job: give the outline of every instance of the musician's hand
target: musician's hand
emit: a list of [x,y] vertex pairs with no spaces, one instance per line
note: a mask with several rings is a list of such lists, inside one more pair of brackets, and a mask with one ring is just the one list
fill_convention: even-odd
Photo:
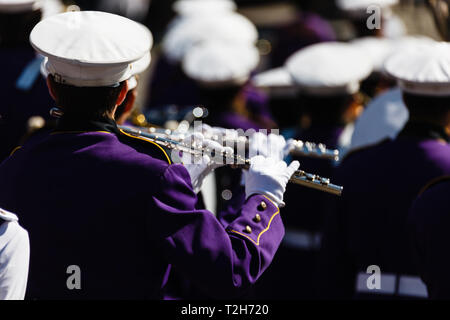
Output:
[[286,157],[285,150],[287,146],[284,137],[280,135],[272,134],[267,135],[260,132],[256,132],[250,137],[249,142],[249,158],[259,155],[266,157],[273,158],[277,160],[282,160]]
[[286,204],[283,201],[283,196],[286,189],[286,186],[293,174],[297,171],[300,166],[299,161],[293,161],[289,166],[283,161],[272,158],[266,158],[262,156],[256,156],[251,159],[251,165],[249,171],[244,171],[245,187],[246,198],[248,198],[254,194],[261,194],[269,197],[278,207],[282,207]]
[[224,153],[231,155],[233,154],[233,149],[228,147],[224,147],[218,143],[204,138],[202,134],[198,133],[193,133],[185,138],[183,141],[184,146],[192,147],[198,150],[206,151],[204,154],[200,153],[194,155],[184,152],[181,158],[182,163],[184,164],[190,175],[193,188],[196,193],[200,192],[204,179],[217,168],[223,166],[224,164],[215,162],[211,158],[211,153],[213,152],[217,154]]

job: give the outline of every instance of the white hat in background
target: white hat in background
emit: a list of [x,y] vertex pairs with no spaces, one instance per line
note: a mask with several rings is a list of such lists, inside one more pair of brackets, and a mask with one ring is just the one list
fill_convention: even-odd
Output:
[[231,0],[178,0],[173,4],[172,8],[178,15],[183,16],[197,16],[215,14],[220,14],[224,12],[231,12],[236,10],[237,8],[236,4]]
[[432,39],[425,36],[404,36],[394,39],[396,40],[382,37],[368,37],[358,38],[350,42],[353,45],[360,49],[372,59],[374,71],[379,72],[384,72],[384,63],[389,57],[397,52],[413,47],[419,50],[423,47],[426,47],[436,42]]
[[284,67],[280,67],[261,72],[254,76],[251,80],[252,85],[255,87],[269,92],[270,95],[275,96],[295,96],[298,90],[291,75],[288,70]]
[[41,4],[42,1],[36,0],[0,0],[0,12],[9,13],[17,13],[31,11],[40,8]]
[[366,107],[363,114],[356,120],[350,149],[355,149],[376,144],[387,138],[395,138],[402,129],[408,120],[409,116],[409,112],[403,102],[401,90],[397,88],[385,92],[373,99]]
[[254,24],[242,15],[235,13],[226,13],[221,15],[205,16],[200,18],[194,17],[184,17],[171,24],[162,42],[162,49],[166,57],[173,63],[181,62],[185,54],[196,45],[208,41],[213,41],[226,43],[232,45],[237,44],[248,45],[252,45],[258,40],[258,32]]
[[445,42],[436,42],[429,45],[420,47],[420,50],[412,46],[395,54],[388,59],[385,64],[385,69],[387,73],[397,80],[400,87],[403,91],[415,94],[435,96],[450,96],[450,44]]
[[302,93],[318,95],[352,94],[358,92],[360,87],[360,82],[369,76],[372,71],[373,67],[371,59],[359,49],[350,44],[338,42],[327,42],[307,47],[293,54],[286,62],[286,67],[289,72]]
[[112,86],[128,79],[147,68],[150,62],[150,51],[153,42],[151,32],[144,26],[126,18],[104,12],[86,11],[79,12],[69,12],[51,16],[37,24],[30,35],[30,42],[37,52],[47,58],[44,62],[46,73],[53,75],[58,82],[81,87],[106,86]]
[[257,67],[260,58],[258,50],[255,46],[247,45],[230,45],[225,43],[212,41],[196,46],[189,51],[184,58],[182,64],[183,69],[187,76],[204,86],[209,87],[218,87],[230,85],[242,85],[248,80],[252,71]]

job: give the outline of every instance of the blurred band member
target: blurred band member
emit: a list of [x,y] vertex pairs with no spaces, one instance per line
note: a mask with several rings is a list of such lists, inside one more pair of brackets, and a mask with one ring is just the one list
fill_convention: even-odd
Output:
[[[330,207],[330,215],[326,217],[327,226],[323,248],[324,258],[320,276],[326,288],[322,293],[334,297],[381,297],[386,299],[427,298],[427,290],[418,276],[418,270],[413,262],[407,229],[407,217],[410,207],[424,185],[439,176],[450,174],[450,80],[448,69],[449,64],[450,46],[446,43],[436,43],[420,50],[403,50],[388,59],[385,65],[388,73],[397,80],[402,92],[404,101],[409,113],[409,120],[395,139],[387,139],[374,146],[364,148],[349,154],[337,170],[335,180],[345,186],[342,198]],[[377,288],[367,287],[368,278],[376,270],[382,274],[380,280],[383,285]]]

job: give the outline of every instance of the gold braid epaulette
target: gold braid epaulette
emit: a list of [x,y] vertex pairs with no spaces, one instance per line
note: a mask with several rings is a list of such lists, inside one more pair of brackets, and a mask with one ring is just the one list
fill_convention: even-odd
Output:
[[163,147],[152,141],[143,137],[138,137],[127,133],[120,129],[119,130],[122,135],[122,137],[125,137],[131,139],[135,142],[140,141],[138,142],[144,143],[149,146],[152,146],[154,150],[157,150],[160,154],[161,155],[160,160],[162,160],[166,161],[170,164],[172,164],[171,158],[169,156]]

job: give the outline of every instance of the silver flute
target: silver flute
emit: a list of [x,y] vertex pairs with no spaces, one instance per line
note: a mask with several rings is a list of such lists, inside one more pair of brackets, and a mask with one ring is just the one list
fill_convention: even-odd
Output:
[[[226,164],[237,168],[248,169],[250,168],[250,160],[235,154],[222,153],[218,155],[215,150],[202,147],[188,146],[182,143],[179,138],[172,139],[170,130],[166,130],[162,129],[158,132],[151,132],[146,128],[144,132],[142,128],[138,128],[126,126],[117,126],[121,131],[127,134],[137,137],[146,139],[168,149],[186,152],[195,156],[200,156],[206,153],[212,156],[213,161],[216,160]],[[301,170],[299,170],[294,173],[289,182],[336,195],[341,196],[343,190],[342,186],[335,185],[330,182],[330,179],[311,174]]]
[[[318,144],[306,141],[294,140],[294,149],[290,153],[291,155],[296,156],[302,156],[309,157],[339,161],[339,151],[334,149],[328,149],[325,145],[320,143]],[[242,136],[234,137],[230,138],[225,135],[216,135],[206,134],[203,132],[206,139],[208,139],[219,142],[228,144],[245,144],[246,148],[248,148],[249,140],[247,136]],[[150,127],[148,128],[140,128],[141,131],[161,136],[173,136],[173,131],[167,129]]]

